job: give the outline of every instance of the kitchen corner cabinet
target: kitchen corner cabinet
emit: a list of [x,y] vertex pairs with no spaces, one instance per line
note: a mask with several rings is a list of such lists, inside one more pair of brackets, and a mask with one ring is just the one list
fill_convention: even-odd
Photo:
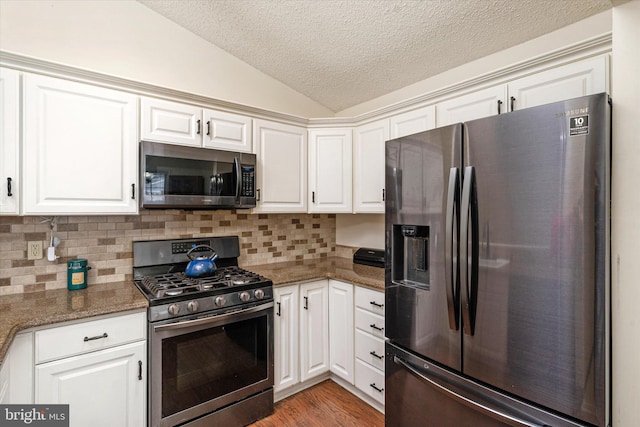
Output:
[[329,371],[329,344],[328,321],[329,310],[328,303],[328,284],[326,279],[300,284],[300,340],[301,356],[300,360],[301,372],[301,382]]
[[23,214],[111,214],[134,213],[138,212],[137,193],[137,97],[131,94],[95,86],[54,78],[24,73],[23,80],[24,107],[23,126]]
[[424,107],[396,115],[390,118],[390,139],[393,139],[421,132],[432,129],[436,127],[436,112],[435,105],[429,105],[431,106]]
[[354,384],[354,285],[330,279],[329,282],[329,327],[330,371],[336,375],[342,378],[350,384]]
[[253,212],[265,213],[292,212],[307,212],[307,132],[306,128],[294,126],[263,120],[253,120],[254,150],[258,161],[256,181],[257,205]]
[[146,349],[146,316],[144,312],[105,318],[43,330],[35,331],[35,404],[70,404],[70,427],[89,426],[123,426],[134,427],[146,425],[147,362]]
[[299,284],[280,287],[274,287],[275,314],[274,321],[274,337],[275,345],[274,358],[275,362],[274,371],[274,392],[278,392],[296,384],[300,381],[299,366],[300,355],[299,336]]
[[20,190],[19,163],[20,159],[19,154],[19,73],[15,70],[0,68],[0,215],[19,215],[19,200]]
[[385,213],[385,143],[389,138],[389,120],[385,119],[357,127],[354,131],[353,158],[353,204],[353,213]]
[[23,332],[16,335],[13,340],[0,368],[0,404],[32,404],[34,400],[33,395],[33,332]]
[[309,131],[309,176],[308,213],[352,213],[352,130],[347,128],[313,129]]
[[205,109],[195,106],[152,98],[145,97],[141,98],[141,118],[140,131],[142,140],[242,152],[252,152],[252,121],[250,117],[215,110]]

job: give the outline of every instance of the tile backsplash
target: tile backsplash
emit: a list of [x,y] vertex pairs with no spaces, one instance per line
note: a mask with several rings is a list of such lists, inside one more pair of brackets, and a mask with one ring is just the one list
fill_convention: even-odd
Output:
[[[46,289],[64,288],[67,284],[67,260],[75,258],[86,258],[91,268],[87,278],[89,285],[132,279],[132,241],[143,240],[238,235],[240,239],[240,253],[239,264],[243,266],[326,257],[336,255],[336,220],[334,214],[254,214],[224,211],[142,210],[138,216],[59,216],[52,234],[62,240],[56,252],[61,257],[52,263],[47,260],[46,253],[51,237],[51,227],[47,221],[54,217],[18,216],[0,217],[0,294],[31,292]],[[43,241],[43,259],[27,260],[27,241]]]

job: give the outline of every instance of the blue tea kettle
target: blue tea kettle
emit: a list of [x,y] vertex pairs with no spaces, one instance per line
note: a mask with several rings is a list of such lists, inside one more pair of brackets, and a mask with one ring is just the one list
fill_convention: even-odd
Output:
[[[207,245],[197,245],[190,249],[186,254],[191,261],[188,264],[184,273],[189,277],[198,277],[211,274],[216,270],[215,260],[218,256],[214,249]],[[202,252],[205,248],[212,252],[210,256],[196,256],[191,253],[195,252]]]

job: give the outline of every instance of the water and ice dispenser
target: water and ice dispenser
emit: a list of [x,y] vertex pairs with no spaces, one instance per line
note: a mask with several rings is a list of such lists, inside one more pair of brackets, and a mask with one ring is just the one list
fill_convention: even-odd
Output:
[[429,226],[407,225],[399,225],[397,224],[393,226],[393,247],[392,280],[397,283],[425,288],[429,288]]

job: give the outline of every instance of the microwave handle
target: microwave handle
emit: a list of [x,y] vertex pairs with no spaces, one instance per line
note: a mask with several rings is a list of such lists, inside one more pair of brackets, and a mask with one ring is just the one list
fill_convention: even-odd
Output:
[[242,174],[240,161],[239,157],[235,157],[234,160],[234,167],[236,174],[236,189],[235,198],[239,203],[240,196],[240,192],[242,181]]

